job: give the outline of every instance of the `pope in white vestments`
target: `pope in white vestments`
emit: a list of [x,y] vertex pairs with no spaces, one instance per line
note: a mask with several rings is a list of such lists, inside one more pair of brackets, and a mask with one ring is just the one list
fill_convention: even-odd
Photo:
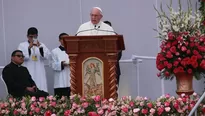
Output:
[[90,35],[88,36],[93,35],[116,35],[116,34],[112,27],[108,25],[101,21],[102,17],[103,17],[102,12],[102,10],[98,7],[93,7],[90,13],[90,17],[91,19],[90,21],[85,23],[80,26],[76,34],[77,36],[84,35]]
[[54,94],[58,96],[60,99],[62,96],[66,96],[69,97],[70,95],[70,72],[69,61],[69,57],[65,50],[63,43],[63,41],[62,37],[69,34],[63,33],[62,32],[59,36],[59,40],[61,44],[60,46],[56,48],[51,51],[51,66],[54,71]]
[[38,30],[34,27],[32,27],[28,29],[27,35],[28,41],[23,42],[19,44],[18,49],[22,51],[25,57],[24,59],[25,61],[23,64],[24,66],[28,68],[29,72],[30,73],[32,78],[35,82],[39,89],[44,91],[48,92],[47,86],[46,71],[45,73],[44,61],[49,59],[50,55],[50,52],[48,48],[42,43],[37,40],[38,32]]

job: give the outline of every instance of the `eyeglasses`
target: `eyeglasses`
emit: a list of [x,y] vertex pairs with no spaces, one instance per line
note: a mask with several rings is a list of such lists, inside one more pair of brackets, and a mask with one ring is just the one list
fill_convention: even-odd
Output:
[[14,55],[16,56],[20,58],[20,57],[24,58],[26,56],[22,55]]
[[31,38],[35,38],[36,40],[37,36],[33,36],[31,35],[27,37]]
[[97,17],[102,15],[90,14],[91,17]]

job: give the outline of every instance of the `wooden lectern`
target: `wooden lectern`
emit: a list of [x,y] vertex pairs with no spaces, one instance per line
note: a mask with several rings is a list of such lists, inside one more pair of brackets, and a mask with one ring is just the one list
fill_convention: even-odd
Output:
[[70,80],[71,86],[71,94],[79,94],[83,96],[88,96],[99,95],[104,98],[112,98],[117,99],[118,95],[117,96],[116,76],[117,76],[116,72],[116,68],[117,56],[119,51],[125,50],[123,36],[121,35],[105,35],[101,36],[67,36],[63,37],[66,51],[69,56],[70,61],[71,81]]

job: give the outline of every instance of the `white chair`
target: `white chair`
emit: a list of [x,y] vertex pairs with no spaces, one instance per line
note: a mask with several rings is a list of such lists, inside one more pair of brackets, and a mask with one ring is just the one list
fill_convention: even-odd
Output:
[[7,95],[8,93],[8,91],[7,86],[4,80],[2,74],[0,77],[5,87],[6,91]]

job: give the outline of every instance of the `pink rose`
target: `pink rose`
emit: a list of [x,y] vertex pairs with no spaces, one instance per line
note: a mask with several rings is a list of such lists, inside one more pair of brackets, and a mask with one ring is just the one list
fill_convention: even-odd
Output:
[[43,97],[39,97],[39,101],[42,102],[46,99]]
[[165,96],[166,98],[170,98],[170,94],[166,94]]
[[16,110],[14,110],[13,113],[14,115],[18,115],[20,113]]
[[10,104],[11,103],[13,102],[13,98],[11,96],[9,99]]
[[49,96],[48,97],[48,98],[50,101],[53,100],[53,96],[51,95]]
[[88,106],[88,102],[85,102],[82,104],[83,108],[87,108]]
[[128,108],[127,107],[123,107],[122,110],[123,112],[127,113],[128,112]]
[[187,54],[190,54],[192,52],[189,50],[187,50]]
[[77,108],[78,105],[75,103],[73,103],[72,106],[73,109]]
[[101,109],[96,112],[101,115],[104,113],[103,109]]
[[176,39],[179,41],[182,41],[183,39],[183,37],[182,36],[178,36]]
[[33,116],[33,112],[30,111],[29,114],[31,116]]
[[153,104],[152,106],[152,103],[147,103],[147,106],[150,108],[152,108]]
[[192,43],[195,39],[195,37],[191,37],[189,38]]
[[181,51],[185,52],[187,49],[185,46],[182,46],[181,49]]
[[169,50],[166,55],[167,58],[173,58],[173,56],[171,52]]
[[35,108],[35,112],[38,113],[40,112],[40,108]]
[[161,73],[157,73],[157,76],[160,77],[161,75]]
[[52,112],[49,110],[45,112],[44,115],[45,116],[51,116]]
[[158,115],[160,115],[164,112],[164,108],[159,107],[157,110],[158,112],[157,111]]
[[51,102],[50,106],[51,105],[53,107],[57,106],[56,105],[56,102]]
[[177,103],[175,103],[174,106],[175,109],[178,109],[179,108],[179,104]]
[[95,102],[99,102],[101,99],[100,95],[96,95],[98,96],[95,96],[94,100]]
[[148,110],[146,109],[142,109],[142,111],[140,111],[144,114],[147,114],[148,112]]
[[168,77],[170,76],[170,73],[167,71],[165,71],[165,76]]
[[81,103],[82,102],[86,101],[86,97],[84,96],[80,98]]
[[134,106],[134,102],[130,101],[129,105],[132,107]]
[[34,101],[32,102],[36,101],[36,97],[34,95],[32,98],[31,96],[31,101]]
[[175,35],[171,32],[169,32],[168,35],[168,39],[173,40],[174,36]]
[[25,102],[21,103],[21,108],[25,108],[26,106]]
[[156,102],[157,106],[161,106],[161,102],[157,102],[157,104]]
[[98,108],[101,106],[99,104],[95,104],[95,107]]
[[172,53],[176,53],[176,47],[174,46],[173,45],[170,49],[170,50]]
[[112,116],[116,116],[117,112],[115,111],[113,111],[109,114]]
[[62,96],[61,99],[61,101],[65,101],[66,97],[65,99],[65,96]]
[[172,64],[170,63],[168,63],[167,66],[168,69],[172,68]]
[[188,69],[187,72],[190,74],[192,74],[192,69]]
[[71,112],[70,110],[66,110],[64,113],[64,116],[69,116]]
[[30,107],[31,111],[35,110],[35,105],[31,104]]
[[205,69],[205,60],[202,60],[201,64],[200,62],[200,67],[203,69]]
[[100,116],[95,112],[88,112],[88,116]]
[[166,105],[164,106],[170,106],[170,103],[168,102],[163,103]]

